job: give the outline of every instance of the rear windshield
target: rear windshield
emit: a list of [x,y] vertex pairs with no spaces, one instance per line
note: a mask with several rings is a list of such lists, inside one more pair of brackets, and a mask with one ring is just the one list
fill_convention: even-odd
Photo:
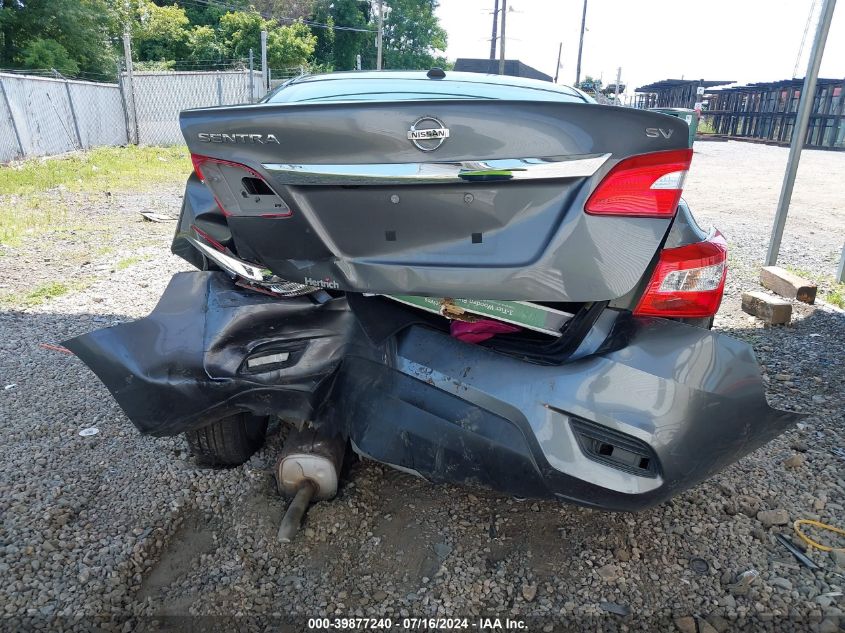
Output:
[[384,72],[378,76],[328,75],[298,78],[277,88],[261,100],[265,103],[329,102],[344,101],[376,101],[480,99],[547,101],[586,103],[594,101],[582,93],[571,88],[545,82],[507,78],[501,84],[502,78],[480,74],[477,79],[464,79],[467,73],[461,73],[462,79],[431,80],[421,73],[412,77],[405,75],[397,77]]

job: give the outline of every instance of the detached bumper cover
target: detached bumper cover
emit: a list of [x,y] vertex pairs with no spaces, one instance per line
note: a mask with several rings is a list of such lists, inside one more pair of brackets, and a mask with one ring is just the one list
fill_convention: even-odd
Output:
[[64,343],[96,373],[141,433],[172,436],[244,410],[260,415],[277,415],[299,422],[311,420],[342,360],[355,322],[344,300],[332,300],[320,305],[307,296],[280,300],[235,287],[223,273],[193,272],[175,274],[152,314],[137,321],[96,331]]
[[306,297],[278,300],[238,289],[221,273],[176,274],[153,313],[142,320],[81,336],[66,343],[103,381],[140,432],[170,436],[242,410],[305,422],[347,435],[358,452],[433,480],[482,486],[521,496],[550,497],[607,509],[634,510],[656,504],[711,475],[776,436],[802,416],[768,407],[758,365],[750,346],[724,335],[661,319],[635,318],[616,328],[596,352],[554,367],[533,364],[456,340],[445,333],[415,324],[375,344],[368,338],[343,298],[319,304]]
[[[483,485],[519,496],[552,497],[605,509],[635,510],[654,505],[703,480],[780,434],[802,415],[773,409],[767,404],[758,366],[750,346],[727,336],[663,319],[632,319],[623,348],[554,367],[528,364],[417,326],[399,335],[388,362],[350,355],[342,367],[331,400],[343,408],[323,411],[336,424],[344,426],[358,451],[377,460],[411,470],[433,480]],[[617,453],[643,455],[650,461],[645,468],[591,450],[583,439],[598,436]]]

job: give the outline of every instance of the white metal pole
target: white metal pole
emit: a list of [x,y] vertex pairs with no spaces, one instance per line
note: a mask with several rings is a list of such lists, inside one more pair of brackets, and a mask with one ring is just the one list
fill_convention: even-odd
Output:
[[383,25],[384,21],[383,0],[378,0],[378,21],[377,44],[377,70],[382,70],[382,58],[383,36]]
[[619,105],[619,86],[621,79],[621,67],[618,67],[615,86],[614,95],[614,105]]
[[587,10],[587,0],[584,0],[583,5],[581,28],[580,32],[579,45],[576,68],[576,73],[575,88],[579,88],[580,81],[582,57],[584,36]]
[[554,79],[554,83],[556,84],[558,83],[559,73],[561,63],[562,49],[562,41],[559,44],[559,49],[557,57],[557,61]]
[[255,96],[254,75],[254,57],[253,50],[251,47],[249,50],[248,64],[249,62],[249,88],[250,94],[249,99],[250,103],[254,103],[256,100]]
[[777,261],[784,228],[790,204],[800,157],[808,127],[810,114],[813,106],[818,73],[835,6],[837,0],[824,0],[811,51],[792,134],[789,156],[766,258],[766,265],[773,266]]
[[269,73],[267,57],[267,39],[268,35],[266,30],[262,30],[260,35],[261,53],[262,83],[263,91],[265,92],[269,90]]
[[840,283],[845,283],[845,246],[844,244],[836,276],[836,280]]
[[136,104],[136,98],[134,84],[134,78],[131,48],[131,37],[127,23],[127,27],[123,35],[123,41],[125,57],[126,72],[126,76],[128,87],[128,101],[131,105],[131,116],[132,124],[130,127],[130,133],[134,133],[134,138],[128,139],[130,143],[139,144],[139,128]]
[[507,6],[507,0],[502,0],[501,7],[502,14],[501,17],[501,25],[500,48],[499,68],[498,75],[505,75],[506,47],[506,28]]

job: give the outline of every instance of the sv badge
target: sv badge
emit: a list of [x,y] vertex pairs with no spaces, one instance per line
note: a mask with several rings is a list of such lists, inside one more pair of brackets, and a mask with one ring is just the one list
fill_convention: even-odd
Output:
[[668,139],[672,136],[674,130],[670,129],[666,130],[661,128],[646,128],[645,131],[647,137],[652,138],[658,138],[662,136],[663,138]]

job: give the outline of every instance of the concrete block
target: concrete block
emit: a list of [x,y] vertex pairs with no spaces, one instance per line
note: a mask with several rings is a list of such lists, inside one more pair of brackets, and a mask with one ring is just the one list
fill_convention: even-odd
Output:
[[790,322],[791,318],[792,305],[788,302],[760,291],[752,291],[742,293],[742,308],[745,312],[763,320],[768,323],[773,324],[786,324]]
[[804,303],[813,304],[816,298],[817,288],[816,284],[784,269],[776,266],[768,266],[761,269],[760,280],[761,285],[781,296],[790,299],[796,299]]

